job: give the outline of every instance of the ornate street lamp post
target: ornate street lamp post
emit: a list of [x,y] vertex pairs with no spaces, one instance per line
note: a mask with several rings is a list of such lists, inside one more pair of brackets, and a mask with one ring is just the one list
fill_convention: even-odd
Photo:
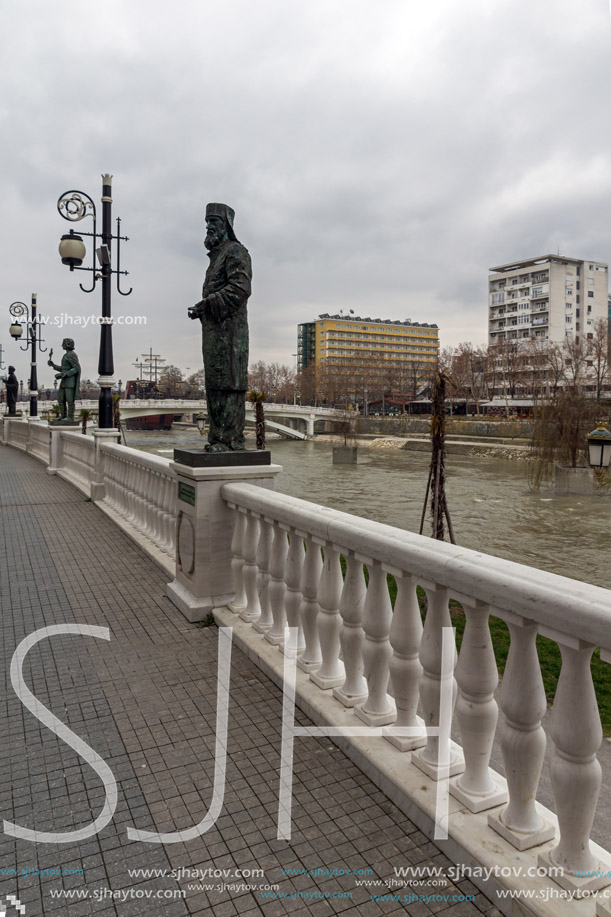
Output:
[[[102,301],[101,332],[98,367],[100,391],[98,416],[100,429],[113,429],[113,404],[112,391],[114,383],[114,365],[112,341],[111,292],[111,277],[113,273],[117,275],[117,291],[122,295],[129,295],[133,290],[124,291],[120,289],[120,275],[129,273],[120,269],[120,241],[128,241],[128,237],[119,235],[121,220],[117,218],[117,234],[112,234],[112,176],[105,173],[102,177],[102,229],[101,238],[97,233],[97,220],[95,204],[87,194],[79,191],[67,191],[59,199],[57,205],[60,215],[69,222],[78,222],[90,215],[93,220],[93,232],[81,232],[79,236],[72,230],[61,238],[59,249],[62,263],[67,264],[71,270],[85,270],[93,272],[93,282],[91,288],[80,287],[85,292],[92,292],[100,279],[102,284]],[[92,236],[94,253],[91,268],[81,267],[86,251],[82,236]],[[116,240],[116,269],[111,268],[112,239]],[[97,254],[99,269],[94,261]],[[96,247],[99,240],[102,244]]]
[[45,353],[48,348],[42,347],[41,328],[41,322],[37,315],[37,294],[31,294],[31,312],[25,303],[18,301],[12,303],[9,307],[9,311],[15,320],[11,325],[9,330],[12,337],[18,342],[21,338],[24,330],[18,319],[26,315],[26,329],[29,340],[20,349],[26,352],[31,346],[30,378],[29,383],[30,417],[38,417],[38,410],[37,349]]

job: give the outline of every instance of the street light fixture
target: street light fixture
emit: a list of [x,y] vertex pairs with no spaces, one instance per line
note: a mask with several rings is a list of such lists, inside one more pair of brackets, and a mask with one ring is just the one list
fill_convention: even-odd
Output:
[[205,414],[200,412],[195,414],[193,419],[195,420],[200,435],[204,435],[205,425]]
[[[106,173],[102,178],[102,234],[97,234],[97,218],[95,204],[85,192],[71,190],[60,196],[57,205],[60,216],[70,222],[78,222],[91,215],[93,222],[93,232],[83,232],[79,236],[72,230],[61,238],[59,249],[62,262],[74,270],[85,270],[93,273],[93,282],[91,288],[80,287],[85,292],[93,292],[99,279],[102,283],[102,303],[101,332],[98,367],[100,392],[98,417],[100,429],[113,429],[113,407],[114,365],[112,340],[111,293],[111,277],[113,273],[117,275],[117,292],[127,297],[133,290],[123,291],[120,287],[120,275],[129,273],[120,269],[120,241],[128,241],[128,237],[120,235],[121,219],[117,218],[117,234],[112,234],[112,176]],[[81,267],[87,252],[82,236],[92,236],[94,255],[91,267]],[[111,260],[112,240],[116,240],[116,271],[112,267]],[[96,266],[95,259],[96,252],[100,266]]]
[[[29,383],[30,417],[38,417],[38,391],[37,368],[37,349],[44,353],[48,348],[42,347],[41,328],[41,322],[37,315],[37,295],[32,293],[30,310],[25,303],[18,301],[12,303],[9,307],[10,314],[16,319],[26,316],[25,324],[28,340],[20,349],[26,352],[31,346],[30,378]],[[14,321],[10,327],[10,333],[14,340],[19,341],[23,333],[23,325],[18,321]]]
[[611,458],[611,432],[605,428],[604,424],[601,420],[595,430],[590,433],[587,438],[588,446],[589,462],[592,467],[599,468],[608,468]]

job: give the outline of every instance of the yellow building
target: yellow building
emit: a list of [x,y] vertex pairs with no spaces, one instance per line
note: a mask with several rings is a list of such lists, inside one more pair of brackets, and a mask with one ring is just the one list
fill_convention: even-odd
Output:
[[321,314],[316,321],[300,324],[298,328],[298,370],[302,372],[312,365],[316,367],[316,372],[323,369],[330,373],[346,371],[366,377],[371,384],[379,383],[381,387],[393,386],[398,390],[407,388],[409,380],[428,377],[437,362],[439,347],[439,330],[436,324],[364,318],[352,315],[337,315]]

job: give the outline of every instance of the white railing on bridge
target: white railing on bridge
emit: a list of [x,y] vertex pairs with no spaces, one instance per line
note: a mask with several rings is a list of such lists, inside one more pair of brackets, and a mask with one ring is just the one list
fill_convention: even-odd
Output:
[[107,443],[100,446],[102,455],[104,484],[106,491],[104,502],[115,512],[141,537],[171,559],[175,555],[176,478],[169,468],[169,460],[141,452],[118,444]]
[[57,471],[60,476],[73,483],[89,497],[95,464],[95,445],[92,438],[84,435],[80,432],[60,431],[59,436],[61,440],[61,464]]
[[[598,861],[589,840],[601,784],[601,768],[595,756],[603,736],[589,665],[594,650],[600,647],[602,659],[611,661],[611,593],[603,589],[420,536],[241,482],[222,485],[222,496],[236,512],[233,548],[236,601],[231,609],[265,636],[266,641],[298,656],[297,664],[317,687],[353,713],[355,725],[386,726],[385,739],[403,751],[411,751],[405,763],[437,781],[444,772],[439,735],[429,735],[415,713],[420,706],[427,727],[438,727],[443,678],[450,677],[463,750],[453,744],[450,754],[451,793],[468,813],[490,812],[485,842],[493,849],[502,837],[519,851],[543,849],[536,860],[542,868],[562,867],[566,878],[554,880],[572,892],[608,884],[611,879],[577,879],[574,875],[609,868]],[[535,802],[546,746],[541,721],[547,706],[535,641],[538,633],[558,644],[563,660],[550,721],[554,748],[551,775],[557,820]],[[512,639],[500,693],[502,751],[507,781],[491,770],[489,762],[497,724],[497,670],[488,622],[491,615],[506,622]],[[466,626],[455,670],[444,677],[442,666],[442,631],[452,626],[449,601],[454,600],[465,610]],[[393,612],[387,576],[395,578],[397,593]],[[427,596],[423,629],[417,587]],[[287,627],[296,629],[296,640],[288,646]]]
[[[596,648],[605,662],[611,661],[611,594],[607,590],[396,529],[246,483],[223,483],[219,493],[234,517],[231,570],[234,578],[225,591],[236,596],[226,615],[250,630],[260,645],[294,655],[312,690],[336,705],[338,719],[385,736],[368,740],[381,762],[391,754],[404,756],[402,773],[418,775],[411,804],[426,811],[449,754],[453,807],[447,825],[452,840],[453,822],[461,826],[452,843],[466,846],[475,862],[486,856],[499,863],[564,868],[564,876],[529,878],[527,887],[564,889],[582,896],[611,881],[609,854],[589,840],[601,783],[601,769],[596,756],[603,737],[589,663]],[[95,472],[106,491],[100,505],[168,571],[176,549],[177,478],[169,460],[104,441],[95,450],[92,438],[63,431],[60,460],[62,476],[85,491]],[[535,801],[546,747],[542,725],[547,703],[536,648],[537,634],[555,641],[563,659],[551,716],[552,757],[551,780],[556,816]],[[489,626],[490,615],[505,622],[512,638],[499,696],[501,717],[500,738],[506,780],[490,769],[490,756],[497,726],[497,669]],[[445,673],[442,663],[443,632],[452,626],[451,601],[461,605],[467,622],[454,670]],[[449,752],[439,734],[441,697],[448,685],[463,748],[451,743]],[[30,428],[36,427],[34,455],[43,458],[41,425],[14,421],[5,426],[4,442],[25,450]],[[595,915],[594,898],[581,901],[554,901],[556,914]],[[531,899],[524,913],[547,914],[552,911]],[[503,886],[519,890],[526,882],[515,872]],[[394,610],[389,590],[388,575],[397,583]],[[427,596],[423,625],[418,597]],[[575,876],[600,870],[609,878]],[[297,636],[287,643],[287,625]]]

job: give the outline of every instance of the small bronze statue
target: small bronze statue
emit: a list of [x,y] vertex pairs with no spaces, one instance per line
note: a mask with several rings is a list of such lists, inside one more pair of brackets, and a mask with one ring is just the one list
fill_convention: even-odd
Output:
[[62,341],[62,346],[65,351],[60,365],[52,363],[53,350],[51,349],[47,365],[57,370],[55,378],[61,380],[58,389],[58,402],[60,409],[60,417],[49,424],[56,425],[78,425],[78,421],[74,420],[75,401],[80,398],[80,377],[81,369],[79,361],[74,349],[74,343],[72,339],[67,338]]
[[16,407],[19,388],[19,383],[15,373],[15,366],[8,366],[8,376],[1,377],[6,386],[6,395],[8,412],[6,416],[13,417],[17,416],[16,411]]
[[207,233],[204,244],[208,250],[210,259],[203,286],[201,301],[187,311],[191,319],[200,319],[202,326],[202,344],[207,405],[210,428],[206,452],[244,451],[245,399],[248,383],[248,335],[247,302],[251,293],[252,266],[248,251],[237,239],[233,230],[234,210],[226,204],[209,203],[206,208],[206,225]]

